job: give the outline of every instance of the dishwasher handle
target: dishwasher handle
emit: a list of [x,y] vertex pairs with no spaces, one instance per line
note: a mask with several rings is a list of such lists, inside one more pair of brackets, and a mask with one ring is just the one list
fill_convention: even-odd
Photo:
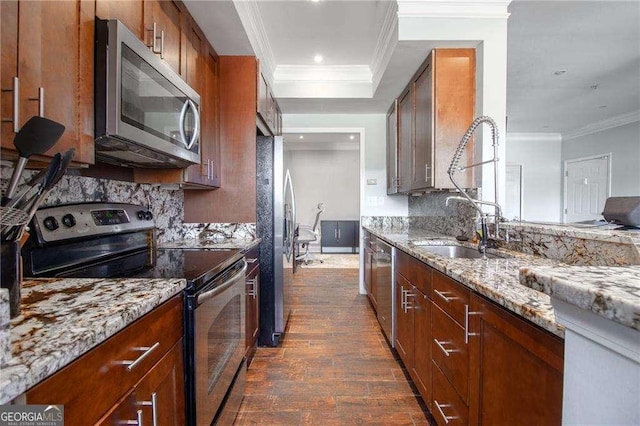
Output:
[[227,279],[221,284],[216,286],[210,290],[204,292],[197,295],[196,300],[196,306],[200,305],[205,301],[214,297],[219,294],[223,292],[233,285],[238,279],[242,278],[242,283],[244,283],[244,279],[247,268],[248,265],[246,261],[242,261],[243,265],[241,269],[234,273]]

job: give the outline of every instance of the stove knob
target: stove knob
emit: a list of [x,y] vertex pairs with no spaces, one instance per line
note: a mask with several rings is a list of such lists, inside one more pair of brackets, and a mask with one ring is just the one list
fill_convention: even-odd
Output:
[[147,220],[151,220],[153,219],[153,215],[150,211],[146,211],[144,214],[144,219]]
[[44,219],[43,223],[46,229],[50,231],[54,231],[54,230],[58,229],[59,225],[57,221],[54,217],[50,216],[49,216]]
[[76,225],[76,221],[73,215],[71,214],[67,214],[62,217],[62,222],[65,226],[70,228]]
[[140,210],[138,211],[137,212],[137,218],[140,220],[145,220],[145,212],[144,210]]

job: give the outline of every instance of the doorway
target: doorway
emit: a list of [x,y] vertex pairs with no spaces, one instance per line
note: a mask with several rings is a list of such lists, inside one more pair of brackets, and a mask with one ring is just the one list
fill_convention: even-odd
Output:
[[565,198],[563,215],[564,223],[570,223],[603,219],[602,213],[606,200],[610,196],[611,168],[611,153],[574,159],[565,161],[563,174]]

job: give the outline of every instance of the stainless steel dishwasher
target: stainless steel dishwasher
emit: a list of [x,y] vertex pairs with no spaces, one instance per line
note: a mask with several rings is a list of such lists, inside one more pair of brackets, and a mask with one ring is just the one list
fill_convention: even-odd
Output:
[[377,318],[386,337],[392,347],[394,347],[395,337],[394,304],[393,277],[393,254],[392,247],[381,240],[379,238],[376,243],[376,250],[374,254],[375,274],[373,284],[376,288],[375,292],[377,300]]

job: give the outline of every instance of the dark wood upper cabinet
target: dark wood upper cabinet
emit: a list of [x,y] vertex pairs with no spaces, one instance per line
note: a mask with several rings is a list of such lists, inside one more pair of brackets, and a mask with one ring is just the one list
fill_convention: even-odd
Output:
[[[474,118],[475,96],[475,49],[434,49],[426,59],[397,100],[397,135],[393,134],[389,122],[387,132],[387,145],[388,159],[393,159],[393,150],[397,156],[398,166],[395,174],[393,166],[387,167],[387,179],[389,183],[395,176],[399,179],[398,193],[423,192],[438,189],[449,189],[454,187],[449,178],[447,171],[452,158],[462,137]],[[464,188],[474,187],[473,171],[468,171],[459,177],[459,181]],[[468,164],[473,160],[473,140],[464,151],[461,161],[462,166]],[[393,188],[389,186],[388,194],[393,194]]]
[[0,7],[2,23],[2,133],[1,145],[4,153],[11,157],[16,155],[13,143],[15,133],[31,116],[40,115],[65,125],[65,131],[58,143],[42,157],[33,157],[36,161],[73,147],[77,150],[73,161],[90,164],[94,163],[94,143],[93,78],[94,60],[93,56],[95,3],[84,1],[20,1],[2,1]]
[[282,132],[282,116],[280,108],[270,86],[267,81],[258,64],[257,83],[257,100],[256,104],[257,112],[256,123],[264,135],[280,135]]
[[413,85],[410,85],[400,96],[397,101],[398,120],[397,129],[398,133],[397,138],[397,156],[398,160],[397,179],[397,192],[401,193],[405,193],[411,189],[411,185],[413,165],[413,151],[412,147],[414,139],[413,114],[413,102],[414,94]]
[[120,21],[141,40],[147,40],[144,25],[144,2],[141,0],[130,0],[126,1],[118,0],[96,0],[96,16],[101,19],[116,19]]
[[182,69],[180,64],[183,60],[181,36],[182,34],[182,19],[188,19],[188,15],[182,3],[170,0],[144,0],[144,23],[145,35],[144,39],[145,43],[167,63],[176,72],[180,73]]
[[386,151],[387,155],[386,161],[387,173],[387,194],[390,195],[398,192],[398,115],[398,103],[396,99],[387,113],[387,147]]

